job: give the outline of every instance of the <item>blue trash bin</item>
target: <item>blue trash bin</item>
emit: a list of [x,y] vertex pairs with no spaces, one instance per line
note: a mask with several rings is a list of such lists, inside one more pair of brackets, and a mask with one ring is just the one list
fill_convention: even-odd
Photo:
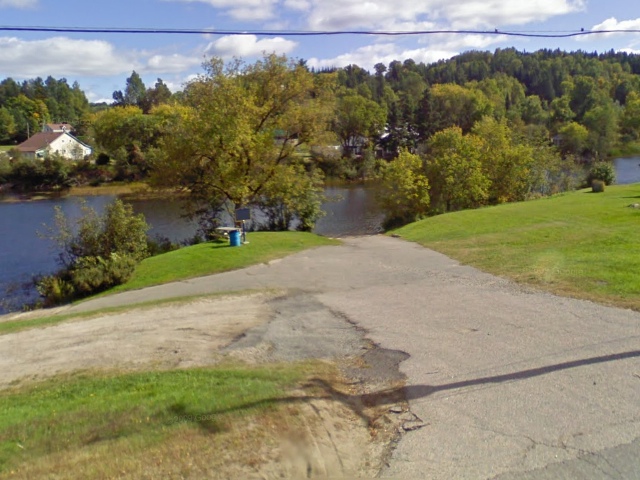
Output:
[[240,230],[234,230],[229,232],[230,246],[241,246],[241,234]]

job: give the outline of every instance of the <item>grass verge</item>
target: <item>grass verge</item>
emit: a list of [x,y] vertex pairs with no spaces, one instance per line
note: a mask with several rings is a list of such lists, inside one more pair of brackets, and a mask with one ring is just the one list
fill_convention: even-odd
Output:
[[640,229],[640,209],[629,208],[629,204],[640,203],[640,184],[620,186],[609,186],[604,193],[595,194],[585,190],[538,200],[458,212],[429,218],[406,226],[393,232],[408,240],[414,241],[485,271],[510,278],[518,282],[530,284],[554,293],[640,310],[640,256],[638,252],[638,233]]
[[[54,378],[44,382],[0,392],[0,478],[30,478],[61,475],[67,478],[119,478],[129,476],[136,478],[152,478],[184,474],[190,469],[214,469],[237,449],[247,453],[242,445],[265,441],[267,434],[260,425],[276,422],[288,405],[296,402],[296,397],[291,397],[290,390],[304,380],[329,367],[315,363],[289,365],[250,366],[233,366],[170,371],[111,374],[88,372]],[[226,451],[224,442],[233,442],[229,447]]]
[[339,241],[304,232],[256,232],[247,234],[248,243],[238,247],[230,247],[228,242],[214,243],[210,242],[187,247],[143,260],[137,267],[131,279],[126,283],[110,290],[105,293],[112,293],[132,290],[165,283],[237,269],[283,257],[309,248],[330,245],[338,245]]

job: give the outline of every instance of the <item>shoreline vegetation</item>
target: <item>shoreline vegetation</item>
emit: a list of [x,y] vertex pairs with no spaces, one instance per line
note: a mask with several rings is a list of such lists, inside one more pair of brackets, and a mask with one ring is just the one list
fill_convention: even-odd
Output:
[[[207,242],[185,247],[143,259],[136,267],[130,279],[123,284],[111,288],[105,291],[77,300],[71,303],[80,303],[112,294],[154,286],[238,269],[262,263],[266,263],[307,249],[322,246],[340,245],[339,240],[304,232],[287,231],[289,232],[252,232],[247,235],[249,242],[239,247],[230,247],[228,241]],[[30,312],[26,319],[18,311],[19,318],[14,319],[0,320],[0,335],[26,329],[63,322],[69,318],[63,313],[53,313],[47,308],[36,308]],[[32,312],[42,312],[42,318],[31,318],[38,314]]]
[[0,185],[0,203],[6,203],[23,202],[81,196],[91,196],[112,195],[134,200],[143,199],[166,198],[168,195],[176,199],[184,195],[173,190],[153,189],[144,182],[113,182],[115,183],[95,186],[76,186],[66,189],[41,191],[37,190],[25,192],[4,191]]
[[[132,200],[150,200],[160,198],[186,198],[187,194],[171,189],[162,189],[154,188],[141,181],[134,182],[114,182],[93,186],[89,185],[75,186],[67,189],[51,190],[15,191],[3,189],[4,185],[0,185],[0,203],[12,203],[36,201],[60,198],[111,195]],[[369,184],[377,182],[375,178],[349,180],[327,177],[324,182],[324,187],[338,187],[346,185],[363,184]]]

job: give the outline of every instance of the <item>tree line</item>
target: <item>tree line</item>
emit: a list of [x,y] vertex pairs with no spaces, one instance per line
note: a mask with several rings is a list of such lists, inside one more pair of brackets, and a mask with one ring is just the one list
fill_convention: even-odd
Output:
[[[311,70],[305,63],[270,54],[252,64],[212,59],[204,63],[204,73],[186,84],[181,92],[172,94],[161,79],[148,89],[135,71],[126,81],[125,90],[113,92],[114,105],[92,111],[85,98],[78,117],[91,144],[96,146],[97,179],[148,180],[156,185],[188,191],[194,212],[258,204],[268,216],[270,228],[287,228],[297,221],[300,228],[309,229],[319,214],[321,177],[325,175],[351,179],[382,176],[388,184],[387,196],[397,200],[385,202],[392,218],[406,221],[421,215],[528,198],[560,191],[579,183],[575,166],[604,160],[610,155],[640,151],[640,56],[613,52],[602,54],[545,50],[529,53],[500,48],[494,52],[470,52],[429,65],[408,60],[375,65],[373,73],[354,65],[338,69]],[[65,92],[66,80],[46,79],[17,83],[8,78],[0,84],[0,107],[7,110],[21,99],[40,105],[36,118],[64,103],[47,98],[47,84]],[[403,203],[412,205],[411,210],[399,208]],[[81,92],[75,83],[71,91]]]
[[89,121],[90,105],[84,93],[76,81],[70,86],[65,78],[57,80],[50,76],[44,80],[40,77],[19,83],[10,77],[0,81],[0,144],[19,144],[35,133],[43,130],[43,124],[52,122],[57,123],[65,122],[73,125],[82,134],[86,131]]

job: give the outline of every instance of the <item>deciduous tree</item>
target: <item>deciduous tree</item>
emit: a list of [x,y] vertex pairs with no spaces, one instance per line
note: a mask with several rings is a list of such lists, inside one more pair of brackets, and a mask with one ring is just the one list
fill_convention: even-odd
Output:
[[482,141],[474,135],[464,135],[460,127],[450,127],[435,134],[429,142],[429,149],[427,167],[427,172],[431,189],[431,203],[436,211],[444,212],[477,207],[485,204],[489,196],[490,181],[483,172],[481,158]]
[[385,224],[387,228],[412,222],[428,213],[430,205],[429,182],[425,172],[425,163],[418,155],[403,150],[396,159],[383,165],[381,169],[381,184],[378,199],[386,217]]
[[[298,148],[304,144],[308,145],[319,135],[326,132],[333,110],[333,75],[314,75],[301,65],[281,56],[269,55],[252,65],[233,62],[226,65],[217,57],[205,63],[205,73],[189,84],[184,93],[184,114],[177,118],[170,135],[165,135],[162,140],[163,154],[154,164],[154,176],[156,184],[184,188],[195,201],[207,204],[226,203],[230,209],[251,204],[260,204],[265,196],[273,198],[278,187],[287,188],[280,180],[290,175],[289,182],[307,182],[305,169],[291,167],[302,162]],[[313,189],[314,194],[319,196],[319,190]]]

